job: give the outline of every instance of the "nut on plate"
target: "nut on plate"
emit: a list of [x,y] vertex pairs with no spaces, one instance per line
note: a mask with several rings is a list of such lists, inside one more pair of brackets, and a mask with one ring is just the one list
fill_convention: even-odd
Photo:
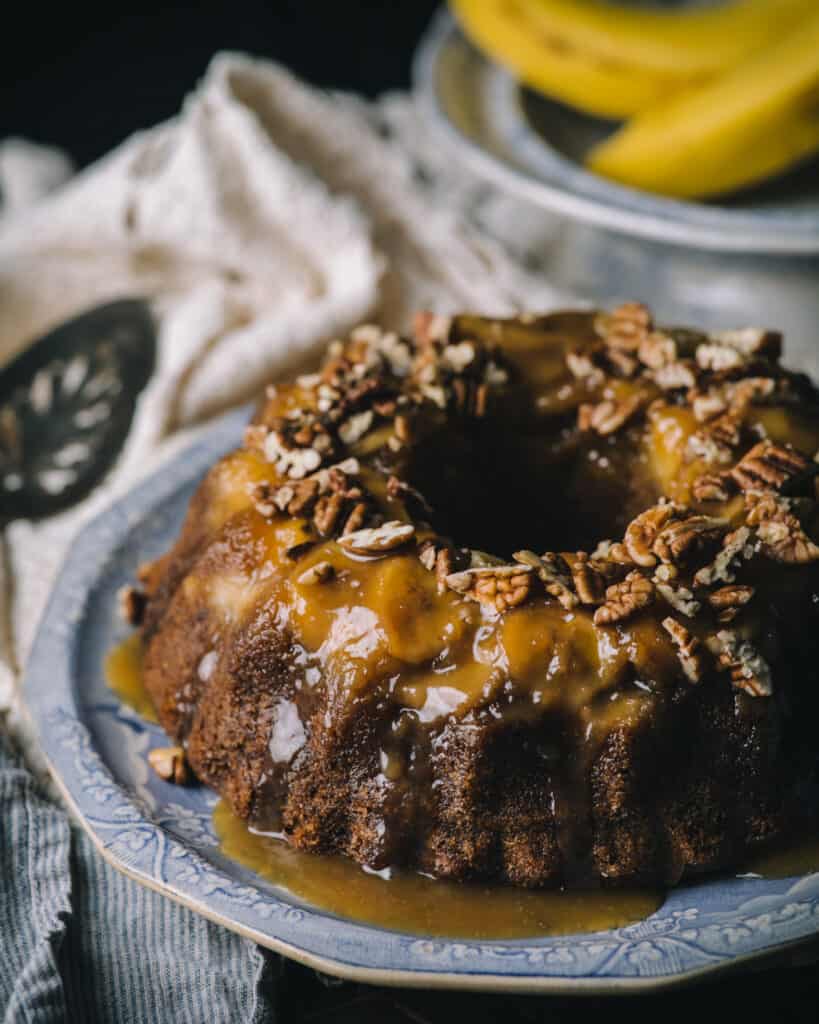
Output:
[[165,781],[179,785],[184,785],[190,780],[190,773],[184,749],[178,746],[153,748],[147,755],[148,763],[157,775]]

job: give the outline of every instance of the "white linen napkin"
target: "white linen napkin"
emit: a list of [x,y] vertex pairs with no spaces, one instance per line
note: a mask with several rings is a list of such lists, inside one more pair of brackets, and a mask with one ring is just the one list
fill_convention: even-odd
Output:
[[0,709],[16,705],[15,685],[52,582],[72,536],[84,521],[183,443],[208,418],[258,393],[267,381],[305,359],[335,335],[370,317],[401,329],[417,307],[446,312],[460,308],[502,314],[525,308],[545,310],[562,298],[545,281],[530,274],[471,216],[479,205],[485,215],[508,219],[510,212],[431,142],[408,97],[396,94],[374,104],[312,89],[271,63],[234,54],[217,55],[201,83],[173,120],[129,139],[110,155],[35,202],[70,172],[63,155],[14,140],[0,145],[0,187],[7,203],[0,210],[0,366],[39,334],[80,310],[115,297],[138,295],[151,297],[160,321],[157,369],[140,400],[126,447],[108,479],[83,504],[41,523],[15,522],[7,529],[0,574]]

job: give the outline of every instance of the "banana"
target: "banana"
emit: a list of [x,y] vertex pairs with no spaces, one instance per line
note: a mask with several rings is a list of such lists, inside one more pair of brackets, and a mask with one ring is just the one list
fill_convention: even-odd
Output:
[[815,11],[794,30],[719,78],[683,93],[639,115],[590,152],[586,165],[597,173],[641,189],[684,198],[700,198],[728,193],[778,173],[819,149],[819,11]]
[[469,39],[533,88],[591,114],[607,118],[624,118],[654,105],[671,93],[725,70],[797,23],[806,13],[815,9],[816,0],[735,0],[719,8],[676,12],[644,11],[598,0],[450,0],[451,8]]

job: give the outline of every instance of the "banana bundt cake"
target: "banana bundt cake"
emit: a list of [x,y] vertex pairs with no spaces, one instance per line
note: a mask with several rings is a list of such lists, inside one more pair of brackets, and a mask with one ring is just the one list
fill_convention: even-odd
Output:
[[496,879],[529,886],[676,881],[685,873],[734,863],[751,848],[784,834],[805,816],[816,751],[813,667],[819,635],[819,556],[814,454],[819,450],[819,400],[808,378],[781,368],[779,334],[751,328],[711,333],[655,326],[646,307],[630,302],[609,313],[568,312],[506,320],[419,314],[411,340],[367,325],[331,346],[320,371],[271,388],[241,447],[213,467],[194,496],[181,534],[169,553],[141,570],[145,681],[164,729],[182,747],[195,776],[218,791],[251,827],[282,833],[301,850],[340,852],[370,867],[402,866],[442,877]]

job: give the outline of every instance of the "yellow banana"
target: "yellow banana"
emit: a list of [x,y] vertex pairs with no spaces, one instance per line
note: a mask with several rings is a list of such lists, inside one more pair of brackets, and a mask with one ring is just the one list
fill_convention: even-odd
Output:
[[769,177],[819,149],[819,11],[815,11],[798,28],[722,76],[659,105],[635,118],[589,154],[587,165],[597,173],[645,190],[686,198],[697,198],[727,193]]
[[649,71],[685,77],[707,76],[725,70],[791,29],[799,19],[816,11],[816,0],[729,0],[712,7],[688,7],[676,10],[648,10],[597,0],[521,0],[533,25],[563,46],[595,56],[602,61],[610,61]]
[[592,0],[449,0],[452,9],[469,39],[533,88],[596,116],[621,119],[653,105],[673,92],[729,67],[795,24],[808,10],[815,10],[816,0],[735,0],[720,8],[677,12],[649,12]]

